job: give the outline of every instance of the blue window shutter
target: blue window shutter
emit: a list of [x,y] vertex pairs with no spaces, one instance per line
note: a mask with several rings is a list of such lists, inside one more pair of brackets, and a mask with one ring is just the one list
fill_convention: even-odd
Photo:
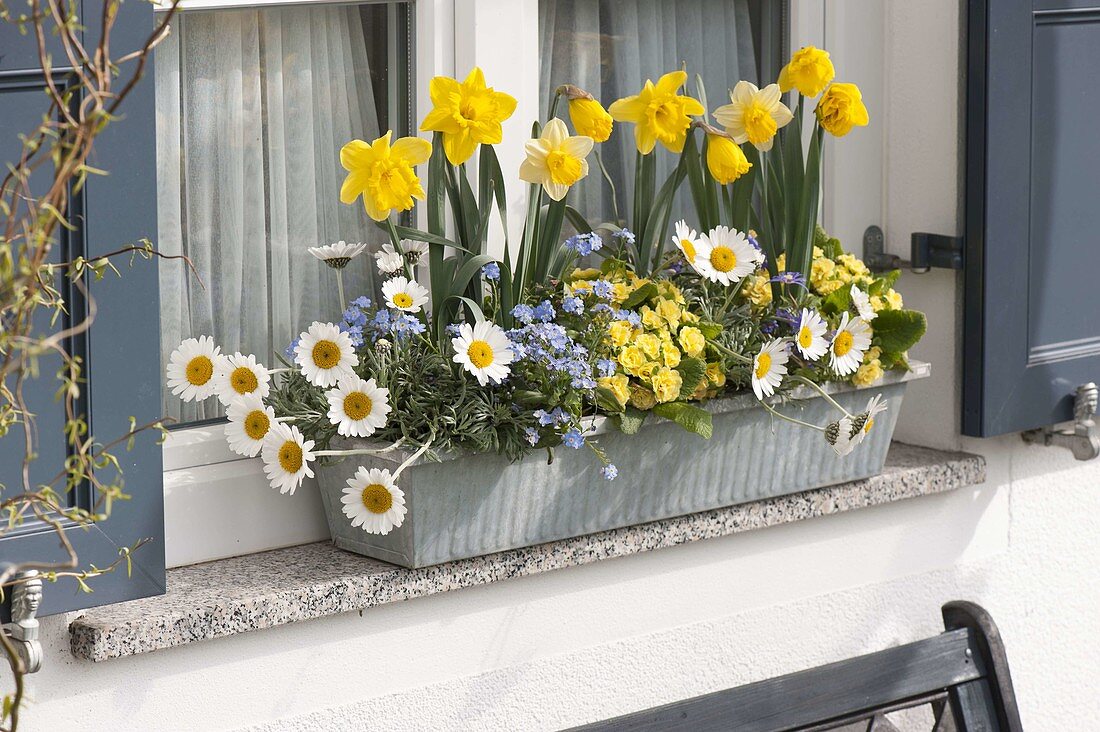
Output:
[[[157,420],[160,408],[159,305],[157,263],[137,258],[131,268],[128,257],[116,261],[123,277],[109,275],[89,287],[98,312],[89,332],[71,340],[70,350],[85,357],[85,385],[82,408],[97,439],[104,443],[127,433],[132,416],[139,425]],[[155,120],[152,58],[142,79],[121,107],[123,118],[110,124],[96,141],[91,166],[109,171],[108,177],[93,176],[73,199],[68,218],[78,229],[62,237],[56,260],[82,255],[91,258],[156,236]],[[74,581],[64,579],[45,588],[41,614],[46,615],[158,594],[164,591],[163,499],[161,453],[155,431],[142,434],[129,452],[121,445],[113,451],[123,467],[124,490],[132,500],[114,502],[111,517],[88,531],[74,527],[66,532],[83,565],[107,566],[119,557],[119,549],[146,538],[152,540],[133,555],[133,572],[129,578],[125,568],[90,581],[94,593],[81,593]],[[0,160],[9,160],[19,153],[18,133],[33,131],[45,109],[44,82],[32,39],[20,35],[9,24],[0,25]],[[28,397],[37,409],[41,456],[34,466],[38,479],[46,480],[62,468],[67,448],[60,426],[65,422],[60,405],[52,399],[58,385],[52,368],[43,365],[40,378],[28,386]],[[0,561],[59,560],[65,557],[55,532],[45,524],[31,522],[0,539]],[[111,35],[114,56],[140,48],[155,27],[150,3],[123,2]],[[19,490],[23,434],[14,432],[0,441],[0,478],[7,496]],[[83,3],[84,46],[94,49],[104,3]],[[74,490],[71,501],[88,508],[94,500],[88,485]],[[76,312],[86,307],[74,290],[67,298]],[[64,68],[55,69],[54,79],[67,84]],[[59,65],[64,54],[55,52],[52,60]]]
[[966,259],[963,363],[963,433],[987,437],[1071,420],[1073,393],[1079,384],[1100,380],[1100,238],[1100,174],[1100,137],[1094,132],[1100,115],[1100,87],[1094,81],[1100,70],[1100,2],[1077,0],[969,0],[968,13],[966,160]]

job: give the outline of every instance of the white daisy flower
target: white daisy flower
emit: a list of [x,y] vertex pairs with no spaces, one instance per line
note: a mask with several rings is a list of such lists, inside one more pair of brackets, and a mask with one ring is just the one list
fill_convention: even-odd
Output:
[[306,477],[314,477],[310,464],[316,459],[312,451],[315,441],[305,439],[297,427],[275,422],[264,439],[261,454],[265,472],[272,488],[276,488],[283,494],[293,494]]
[[428,251],[428,243],[409,239],[404,239],[400,242],[405,259],[412,265],[416,265]]
[[758,399],[762,400],[773,395],[776,388],[781,384],[783,376],[787,373],[787,362],[789,356],[785,339],[775,339],[765,344],[754,358],[751,382],[753,390]]
[[711,276],[708,269],[706,274],[699,268],[706,266],[698,256],[699,242],[699,236],[697,232],[689,227],[685,220],[681,219],[674,227],[673,242],[681,252],[690,266],[703,276]]
[[241,396],[253,394],[266,399],[270,390],[270,372],[251,355],[245,356],[238,352],[230,356],[223,356],[216,366],[214,380],[215,392],[223,405],[228,406]]
[[171,354],[166,370],[167,384],[173,394],[179,396],[182,401],[201,401],[213,395],[215,390],[215,372],[221,358],[220,349],[208,335],[184,340]]
[[861,317],[850,318],[849,313],[844,312],[839,326],[831,342],[831,366],[837,374],[843,376],[857,371],[862,362],[865,351],[871,346],[871,329]]
[[862,319],[868,322],[872,321],[877,315],[872,306],[869,296],[860,289],[857,285],[853,284],[850,290],[851,299]]
[[300,334],[298,344],[295,349],[295,361],[308,381],[315,386],[326,388],[335,386],[342,377],[353,375],[353,368],[359,364],[350,336],[331,323],[314,322],[305,333]]
[[858,443],[852,440],[852,422],[850,418],[846,416],[835,422],[827,424],[824,434],[826,441],[838,456],[843,457],[851,453]]
[[395,484],[388,470],[375,468],[369,470],[364,467],[359,467],[354,476],[348,480],[342,496],[343,513],[351,519],[352,526],[361,528],[369,533],[385,535],[393,529],[401,526],[407,512],[403,492]]
[[411,281],[402,275],[388,280],[382,284],[382,291],[389,307],[411,313],[416,313],[421,311],[423,305],[428,302],[429,296],[428,290],[415,281]]
[[308,249],[309,253],[333,269],[342,269],[348,265],[351,260],[363,252],[366,248],[366,243],[347,243],[342,240],[333,244],[319,247],[312,247]]
[[384,276],[392,275],[402,270],[404,265],[404,261],[402,255],[396,251],[391,243],[385,243],[382,247],[375,255],[377,266],[380,273]]
[[807,359],[813,361],[818,359],[828,351],[829,343],[825,336],[827,325],[818,312],[810,309],[803,309],[801,315],[795,338],[795,344],[802,356]]
[[246,457],[254,457],[261,452],[265,439],[277,421],[274,410],[265,404],[257,394],[247,394],[233,401],[227,408],[228,423],[225,428],[225,435],[231,451]]
[[707,234],[701,234],[696,246],[697,251],[695,269],[706,279],[726,285],[735,284],[748,275],[754,272],[763,258],[762,254],[749,243],[744,233],[725,226],[718,226]]
[[479,384],[485,387],[489,382],[500,383],[510,372],[509,365],[514,357],[510,342],[503,329],[488,321],[481,321],[472,326],[464,322],[459,328],[459,336],[451,340],[455,353],[453,361],[460,364],[478,379]]
[[348,437],[368,437],[386,424],[388,414],[391,410],[388,400],[390,390],[377,386],[374,379],[365,380],[353,375],[341,379],[337,388],[329,391],[325,394],[330,406],[327,416],[331,423],[338,426],[338,434]]
[[887,402],[882,399],[881,394],[877,394],[869,400],[868,404],[864,412],[856,416],[852,424],[852,428],[855,432],[850,438],[857,444],[861,443],[870,432],[874,425],[876,415],[886,411],[887,407]]

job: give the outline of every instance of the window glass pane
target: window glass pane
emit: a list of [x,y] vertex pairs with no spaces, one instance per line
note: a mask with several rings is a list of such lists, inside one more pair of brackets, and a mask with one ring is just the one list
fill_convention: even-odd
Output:
[[[759,84],[763,76],[770,83],[776,76],[783,3],[766,0],[540,0],[540,71],[543,119],[555,88],[569,82],[590,92],[607,107],[618,98],[637,94],[646,79],[656,80],[664,73],[686,67],[689,76],[687,93],[697,97],[695,74],[701,75],[707,94],[708,112],[727,101],[727,90],[742,78]],[[636,153],[633,125],[617,125],[612,138],[598,148],[619,194],[620,217],[629,218],[629,196]],[[610,191],[593,162],[592,173],[570,193],[571,201],[593,223],[613,220]],[[673,168],[677,157],[658,145],[658,185]],[[685,187],[680,192],[680,204],[674,210],[674,216],[687,215],[691,209],[684,206],[690,199]],[[567,119],[567,111],[561,105],[557,116]]]
[[[174,23],[173,32],[156,50],[159,248],[166,253],[188,255],[202,279],[201,285],[183,266],[161,265],[162,363],[183,338],[212,335],[224,352],[252,353],[271,366],[289,342],[315,319],[337,320],[342,309],[332,272],[307,253],[307,248],[343,240],[370,242],[372,252],[386,239],[359,205],[341,205],[338,194],[344,173],[339,161],[339,148],[351,138],[372,140],[390,128],[403,135],[408,119],[407,14],[403,4],[384,4],[280,7],[183,13]],[[165,391],[165,413],[185,422],[224,414],[216,399],[185,404]],[[364,254],[343,271],[348,298],[374,292],[373,258]]]

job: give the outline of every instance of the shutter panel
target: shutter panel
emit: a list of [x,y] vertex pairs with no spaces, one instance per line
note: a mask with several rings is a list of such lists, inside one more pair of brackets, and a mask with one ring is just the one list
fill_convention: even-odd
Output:
[[1058,423],[1072,418],[1073,393],[1079,384],[1100,380],[1100,301],[1097,297],[1100,268],[1100,138],[1095,131],[1100,112],[1100,3],[1094,0],[972,0],[969,4],[966,178],[966,281],[964,327],[963,433],[990,436]]
[[[123,275],[89,284],[98,311],[90,331],[73,339],[68,348],[85,359],[82,411],[87,415],[91,433],[104,443],[127,433],[132,415],[139,425],[159,419],[160,403],[159,309],[157,262],[120,258],[116,263]],[[64,234],[55,254],[58,261],[82,255],[90,259],[145,238],[156,240],[155,125],[151,61],[142,79],[121,107],[123,119],[112,123],[96,141],[90,165],[110,172],[107,177],[90,176],[83,190],[73,198],[68,217],[78,230]],[[155,432],[141,435],[129,453],[121,446],[113,451],[123,468],[125,490],[132,499],[114,503],[111,517],[88,531],[73,527],[66,532],[83,565],[107,566],[118,558],[120,549],[146,537],[153,540],[133,555],[132,577],[127,577],[126,567],[92,581],[93,594],[82,593],[71,579],[46,585],[40,616],[162,593],[164,589],[163,512],[161,453]],[[0,160],[7,161],[20,152],[18,134],[33,131],[45,109],[44,82],[33,40],[0,22]],[[25,391],[38,415],[39,454],[34,476],[45,481],[61,469],[68,450],[60,427],[65,423],[61,405],[54,401],[56,366],[47,364]],[[0,539],[0,561],[57,561],[65,557],[55,532],[45,524],[31,522]],[[114,56],[140,48],[154,28],[151,4],[133,0],[122,3],[111,37]],[[0,441],[0,479],[8,496],[19,490],[23,433],[14,431]],[[84,45],[94,49],[105,3],[83,3]],[[71,495],[72,504],[90,508],[94,499],[90,486],[80,486]],[[75,313],[87,306],[73,293],[66,297]],[[54,69],[55,80],[66,82],[66,68]],[[52,56],[58,66],[66,57],[59,51]]]

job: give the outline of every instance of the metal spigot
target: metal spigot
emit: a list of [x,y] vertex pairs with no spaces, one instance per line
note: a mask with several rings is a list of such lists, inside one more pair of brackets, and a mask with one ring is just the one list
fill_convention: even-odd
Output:
[[1074,424],[1072,429],[1056,429],[1049,427],[1025,431],[1022,435],[1024,441],[1033,444],[1053,445],[1063,447],[1072,451],[1076,459],[1081,461],[1094,459],[1100,456],[1100,434],[1097,430],[1094,418],[1097,408],[1100,391],[1095,383],[1091,382],[1077,387],[1074,404]]

